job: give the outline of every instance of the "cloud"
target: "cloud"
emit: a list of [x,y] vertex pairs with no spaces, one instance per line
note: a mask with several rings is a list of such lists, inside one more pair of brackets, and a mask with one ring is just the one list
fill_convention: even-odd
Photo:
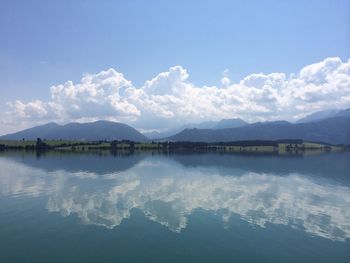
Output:
[[222,85],[225,86],[229,86],[231,82],[229,78],[227,77],[223,77],[221,80]]
[[62,85],[52,86],[51,89],[52,103],[51,107],[55,108],[59,114],[58,117],[64,117],[68,119],[77,119],[85,117],[102,117],[125,116],[132,117],[139,116],[140,114],[139,110],[132,104],[127,101],[122,94],[127,89],[132,87],[131,82],[125,79],[123,74],[117,72],[113,69],[109,69],[109,70],[98,73],[99,74],[86,75],[81,79],[81,83],[73,85],[73,82],[69,81]]
[[160,73],[140,87],[136,87],[120,73],[113,69],[109,69],[95,74],[87,74],[76,84],[71,81],[50,88],[51,100],[47,101],[34,100],[30,102],[16,101],[7,103],[9,108],[3,118],[9,123],[13,120],[35,124],[40,122],[53,121],[63,122],[102,119],[106,119],[126,122],[140,128],[164,128],[188,123],[239,117],[249,121],[258,121],[282,119],[294,120],[316,111],[334,108],[345,108],[350,106],[350,60],[342,62],[340,58],[327,58],[319,63],[308,65],[295,74],[277,73],[265,74],[261,73],[248,75],[236,84],[230,80],[228,70],[224,71],[220,86],[197,86],[189,80],[189,75],[186,69],[180,66],[171,67],[168,71]]
[[[47,208],[49,212],[60,212],[63,216],[76,215],[86,224],[91,224],[111,228],[117,227],[122,224],[124,220],[130,217],[133,209],[139,209],[149,219],[166,227],[172,231],[180,232],[187,227],[188,217],[199,209],[222,216],[223,225],[227,225],[231,217],[238,215],[243,220],[257,226],[264,227],[269,224],[287,225],[298,228],[314,236],[318,236],[333,240],[344,241],[350,238],[350,192],[348,186],[342,186],[333,181],[316,180],[312,177],[308,177],[301,174],[291,173],[281,176],[270,173],[256,173],[243,170],[237,175],[237,171],[223,175],[217,170],[206,167],[202,167],[194,169],[184,167],[172,161],[152,157],[142,161],[127,171],[97,174],[91,171],[68,172],[63,170],[51,171],[31,167],[14,160],[0,160],[0,164],[3,170],[0,176],[2,183],[0,187],[0,195],[43,196],[47,197]],[[171,173],[155,172],[154,171],[171,171]]]

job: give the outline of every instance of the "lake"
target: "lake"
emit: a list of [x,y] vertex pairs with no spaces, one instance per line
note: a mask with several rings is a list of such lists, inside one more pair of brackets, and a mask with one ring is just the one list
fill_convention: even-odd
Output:
[[214,262],[350,262],[350,153],[331,153],[298,155],[194,153],[160,154],[156,153],[123,153],[95,152],[91,153],[49,152],[40,155],[28,152],[0,152],[0,262]]

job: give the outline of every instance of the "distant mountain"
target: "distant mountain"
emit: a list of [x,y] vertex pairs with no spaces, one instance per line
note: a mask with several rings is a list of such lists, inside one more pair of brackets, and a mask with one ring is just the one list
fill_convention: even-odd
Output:
[[311,114],[297,121],[296,123],[304,123],[317,121],[328,118],[335,117],[350,117],[350,108],[344,110],[334,109],[322,111],[319,111]]
[[184,128],[188,128],[207,129],[218,129],[231,128],[235,128],[243,126],[248,124],[248,123],[238,118],[234,118],[232,119],[223,119],[219,121],[208,121],[196,124],[189,124],[184,127]]
[[161,133],[157,131],[145,131],[147,132],[142,132],[143,135],[152,140],[152,139],[156,139],[160,138],[160,135]]
[[175,135],[168,138],[167,139],[175,141],[191,141],[214,142],[225,141],[248,140],[267,140],[290,139],[301,139],[311,141],[316,141],[334,144],[350,144],[350,117],[335,117],[313,122],[294,124],[284,121],[268,122],[249,124],[241,127],[215,130],[209,129],[186,129]]
[[347,109],[343,110],[342,110],[337,113],[336,113],[335,117],[350,117],[350,108]]
[[39,137],[43,139],[52,139],[75,140],[86,140],[90,141],[95,140],[122,140],[145,141],[149,139],[135,129],[125,124],[106,121],[96,121],[98,122],[84,123],[71,123],[64,125],[59,125],[55,123],[49,123],[44,125],[38,126],[8,135],[1,136],[0,139],[15,140],[22,140],[23,138],[27,140],[34,140]]
[[217,121],[204,121],[206,122],[197,123],[193,123],[187,124],[182,127],[186,128],[190,128],[207,129],[211,129],[215,127],[218,123]]
[[208,121],[199,123],[195,123],[183,125],[183,126],[178,128],[172,129],[162,132],[153,131],[151,132],[144,132],[143,134],[149,138],[152,139],[161,139],[169,137],[174,135],[185,129],[216,129],[233,128],[240,127],[248,124],[248,123],[238,118],[234,119],[223,119],[219,121]]
[[241,119],[237,118],[235,119],[223,119],[216,124],[216,125],[212,128],[217,129],[234,128],[241,127],[246,125],[249,124]]
[[184,129],[182,128],[177,128],[175,129],[170,129],[165,131],[159,132],[158,131],[142,132],[142,134],[151,140],[156,140],[166,138],[172,136],[176,134],[182,130]]

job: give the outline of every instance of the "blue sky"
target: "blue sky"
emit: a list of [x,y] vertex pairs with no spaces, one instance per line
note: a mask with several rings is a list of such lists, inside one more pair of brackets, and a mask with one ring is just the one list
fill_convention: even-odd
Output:
[[78,83],[84,73],[94,74],[112,68],[121,73],[137,87],[142,87],[145,81],[150,80],[162,72],[168,72],[170,67],[178,65],[187,70],[189,76],[186,80],[199,87],[206,86],[219,85],[225,69],[230,70],[224,75],[230,78],[230,83],[236,83],[252,73],[265,73],[282,72],[286,74],[297,73],[305,66],[322,61],[330,57],[339,57],[345,64],[350,56],[350,1],[335,0],[331,1],[173,1],[12,1],[1,1],[0,16],[0,110],[6,111],[8,102],[19,100],[24,103],[35,100],[48,101],[51,97],[49,86],[65,83],[68,79]]

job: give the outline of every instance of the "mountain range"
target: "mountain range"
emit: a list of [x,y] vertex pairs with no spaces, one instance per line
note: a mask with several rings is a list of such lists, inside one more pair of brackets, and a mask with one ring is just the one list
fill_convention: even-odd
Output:
[[306,117],[303,118],[298,120],[296,123],[302,123],[313,122],[328,118],[335,117],[350,117],[350,108],[343,110],[334,109],[322,111],[319,111],[306,116]]
[[45,139],[84,140],[88,141],[99,140],[119,140],[146,141],[152,139],[162,140],[183,141],[210,142],[246,140],[267,140],[290,139],[301,139],[309,141],[316,141],[334,144],[350,144],[350,108],[343,110],[333,110],[317,112],[309,115],[301,119],[294,123],[283,121],[248,123],[240,119],[225,119],[218,121],[212,121],[195,124],[189,124],[176,129],[161,133],[143,134],[127,124],[105,121],[100,121],[88,123],[71,123],[64,125],[59,125],[55,123],[50,123],[21,131],[11,134],[0,136],[0,139],[13,140],[34,140],[38,137]]
[[24,139],[29,140],[35,140],[39,137],[43,139],[51,139],[74,140],[83,140],[87,141],[100,140],[118,140],[147,141],[148,138],[132,127],[126,124],[107,121],[95,121],[97,122],[85,123],[71,123],[64,125],[59,125],[55,123],[50,123],[21,131],[11,134],[1,136],[0,139],[13,140],[20,140]]
[[246,140],[268,140],[291,139],[301,139],[309,141],[323,142],[333,144],[350,144],[350,117],[333,117],[318,121],[306,123],[301,123],[295,124],[284,121],[257,123],[250,124],[242,127],[215,130],[209,129],[186,129],[175,135],[166,139],[176,141],[213,142],[218,142]]
[[243,125],[244,126],[216,130],[210,129],[186,129],[174,135],[167,138],[167,140],[178,141],[216,142],[221,141],[254,140],[302,139],[309,141],[315,141],[333,144],[350,144],[350,108],[343,110],[336,110],[322,111],[311,114],[299,120],[295,123],[291,123],[286,121],[260,122]]
[[144,132],[143,134],[150,139],[157,139],[166,138],[174,135],[180,132],[185,129],[215,129],[234,128],[243,126],[248,124],[248,123],[238,118],[234,118],[232,119],[224,119],[217,121],[209,121],[198,123],[190,123],[174,129],[171,129],[161,132],[154,131],[150,132]]

